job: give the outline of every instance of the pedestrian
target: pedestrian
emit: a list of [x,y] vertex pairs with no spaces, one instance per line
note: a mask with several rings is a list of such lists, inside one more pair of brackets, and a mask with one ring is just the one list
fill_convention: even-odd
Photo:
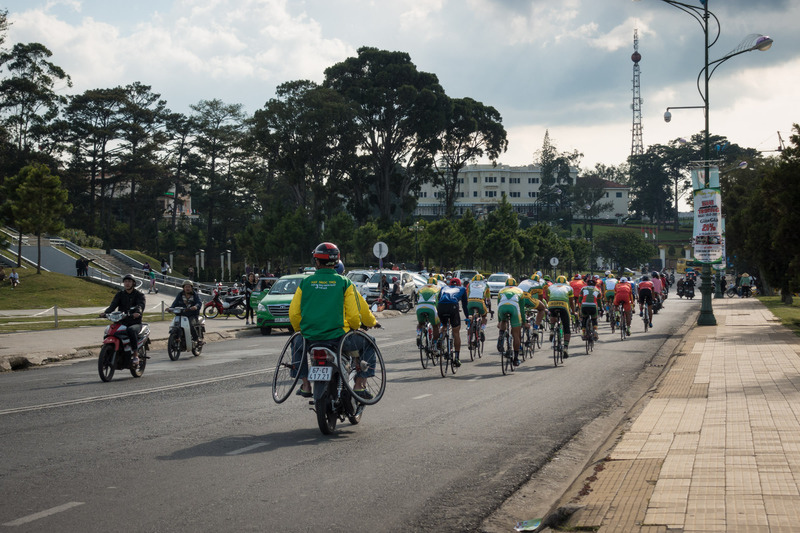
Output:
[[82,265],[82,260],[80,257],[76,260],[75,264],[77,273],[77,277],[81,277],[82,275],[82,271],[83,263]]
[[156,281],[156,273],[151,268],[148,273],[148,276],[150,284],[149,288],[148,293],[149,294],[153,292],[157,293],[159,291],[158,290],[155,285]]
[[194,282],[195,281],[195,273],[194,268],[190,266],[188,269],[188,275],[190,280]]
[[162,281],[165,281],[167,275],[171,270],[169,265],[165,259],[162,259],[161,265]]
[[19,276],[16,272],[15,268],[12,268],[9,277],[10,282],[12,290],[13,289],[19,285]]
[[3,265],[0,265],[0,283],[2,283],[5,279],[7,275],[6,274]]
[[245,297],[246,317],[246,325],[256,324],[254,310],[250,303],[251,294],[255,290],[257,281],[253,272],[250,272],[243,284]]

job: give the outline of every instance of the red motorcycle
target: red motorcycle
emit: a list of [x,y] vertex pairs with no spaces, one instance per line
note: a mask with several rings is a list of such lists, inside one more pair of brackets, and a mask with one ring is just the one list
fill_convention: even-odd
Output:
[[148,324],[143,324],[138,334],[138,344],[136,348],[139,360],[138,364],[134,366],[132,362],[134,352],[130,345],[130,340],[127,333],[127,327],[120,322],[129,315],[122,311],[114,311],[105,316],[113,323],[105,328],[103,344],[98,359],[98,369],[100,377],[103,382],[110,382],[116,370],[121,369],[129,369],[133,377],[137,378],[143,375],[148,357],[147,353],[150,343],[150,329]]
[[244,319],[246,317],[248,301],[246,295],[242,294],[234,296],[228,296],[222,297],[222,287],[220,283],[212,292],[212,299],[204,304],[203,311],[203,315],[211,320],[222,314],[227,317],[233,315],[240,319]]

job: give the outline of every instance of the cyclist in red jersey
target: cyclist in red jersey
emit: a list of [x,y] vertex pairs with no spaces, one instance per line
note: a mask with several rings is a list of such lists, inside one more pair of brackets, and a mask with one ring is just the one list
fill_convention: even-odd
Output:
[[626,334],[628,335],[632,334],[630,329],[632,320],[631,313],[631,306],[633,302],[632,285],[628,282],[627,277],[622,277],[616,285],[613,305],[616,307],[618,306],[622,306],[626,324]]
[[645,303],[647,304],[648,314],[648,326],[652,328],[653,327],[652,320],[653,315],[652,311],[654,286],[649,277],[646,275],[641,278],[638,287],[638,291],[640,311],[639,316],[642,317],[644,313],[643,311]]

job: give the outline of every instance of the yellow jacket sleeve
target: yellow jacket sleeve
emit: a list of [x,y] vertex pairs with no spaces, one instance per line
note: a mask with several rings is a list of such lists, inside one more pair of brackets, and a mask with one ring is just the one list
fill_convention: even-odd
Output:
[[368,304],[363,297],[358,291],[354,291],[356,296],[361,322],[364,326],[369,327],[373,327],[377,324],[377,320],[371,311]]
[[289,316],[292,327],[296,333],[300,331],[301,313],[301,305],[302,291],[299,286],[296,291],[290,304],[289,312]]
[[[345,326],[349,326],[349,330],[357,330],[361,324],[361,319],[359,311],[358,304],[356,297],[357,292],[355,290],[352,284],[345,290],[344,307]],[[298,316],[299,314],[299,301],[298,303]],[[292,316],[290,306],[290,317]],[[295,303],[293,298],[292,305]],[[295,298],[298,297],[296,293]]]

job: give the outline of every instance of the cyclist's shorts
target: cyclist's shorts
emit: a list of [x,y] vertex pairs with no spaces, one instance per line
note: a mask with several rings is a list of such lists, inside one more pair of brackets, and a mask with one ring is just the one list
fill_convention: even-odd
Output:
[[652,305],[653,301],[653,297],[652,292],[650,289],[645,288],[640,290],[639,295],[639,301],[643,304]]
[[417,306],[416,313],[418,323],[423,324],[425,321],[426,316],[428,321],[432,325],[439,325],[439,319],[435,308],[425,307],[421,308]]
[[631,303],[630,299],[627,294],[620,294],[615,297],[614,302],[615,307],[621,305],[625,312],[629,312],[631,309]]
[[517,306],[509,304],[502,304],[497,308],[498,320],[499,322],[503,321],[509,315],[511,327],[520,327],[522,324],[522,320]]
[[467,307],[468,309],[468,313],[470,316],[474,313],[472,312],[477,309],[479,315],[484,316],[487,314],[487,310],[485,302],[482,300],[470,300]]
[[437,309],[442,326],[446,326],[449,322],[453,328],[459,327],[461,322],[460,321],[459,305],[456,303],[440,303]]
[[563,328],[564,334],[568,336],[571,332],[570,325],[571,321],[569,312],[567,309],[559,308],[551,308],[551,319],[554,320],[560,316]]
[[610,303],[611,302],[613,302],[615,295],[616,294],[614,290],[610,290],[612,291],[606,291],[605,296],[605,300]]
[[582,316],[589,316],[596,317],[597,315],[597,307],[595,306],[581,306],[580,311]]

